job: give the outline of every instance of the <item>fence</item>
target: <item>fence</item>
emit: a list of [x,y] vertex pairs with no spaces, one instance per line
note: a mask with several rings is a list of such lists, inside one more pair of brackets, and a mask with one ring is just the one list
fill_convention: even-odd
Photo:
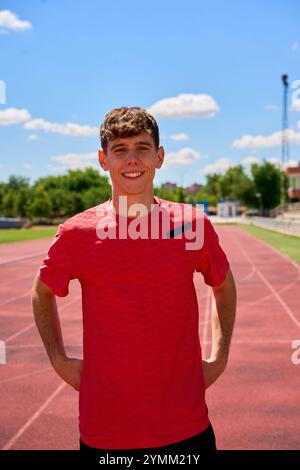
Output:
[[286,234],[300,237],[300,220],[292,219],[278,219],[262,217],[253,217],[252,220],[253,224],[259,226],[280,232]]

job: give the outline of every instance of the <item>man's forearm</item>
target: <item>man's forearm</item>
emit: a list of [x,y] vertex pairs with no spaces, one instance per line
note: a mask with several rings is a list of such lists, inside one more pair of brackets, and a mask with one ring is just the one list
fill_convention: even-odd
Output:
[[235,320],[236,310],[236,290],[234,281],[231,272],[229,272],[228,277],[224,285],[219,288],[213,289],[212,316],[211,320],[212,326],[212,345],[211,358],[226,364],[228,359],[230,344]]
[[41,293],[36,290],[33,290],[32,295],[32,302],[35,321],[39,332],[52,365],[58,359],[66,356],[63,342],[61,329],[55,296],[50,294]]

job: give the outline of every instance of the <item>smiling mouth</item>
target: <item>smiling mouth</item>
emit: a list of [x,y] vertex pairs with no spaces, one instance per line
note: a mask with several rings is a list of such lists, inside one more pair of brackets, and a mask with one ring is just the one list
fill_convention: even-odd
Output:
[[135,180],[141,177],[144,173],[144,171],[140,172],[128,172],[122,173],[122,177],[123,176],[128,179],[133,180]]

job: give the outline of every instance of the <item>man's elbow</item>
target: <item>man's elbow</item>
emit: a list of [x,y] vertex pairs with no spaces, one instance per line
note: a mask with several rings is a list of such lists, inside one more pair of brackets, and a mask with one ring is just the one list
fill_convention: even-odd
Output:
[[231,292],[233,296],[236,296],[236,287],[233,275],[230,269],[229,269],[227,273],[226,277],[222,284],[218,285],[220,286],[213,287],[214,294],[216,294],[224,292]]
[[55,296],[54,292],[40,279],[39,272],[34,279],[31,293],[32,301],[36,298],[42,297],[44,296],[51,297]]

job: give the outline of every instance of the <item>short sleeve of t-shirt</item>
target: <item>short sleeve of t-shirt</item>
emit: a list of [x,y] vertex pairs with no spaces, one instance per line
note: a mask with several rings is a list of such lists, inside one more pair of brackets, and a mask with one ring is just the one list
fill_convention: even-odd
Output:
[[43,261],[38,271],[40,279],[53,291],[55,295],[62,297],[68,295],[68,288],[70,280],[75,278],[70,258],[67,253],[64,240],[64,229],[62,225],[60,225],[49,248],[47,256]]
[[201,272],[204,277],[205,283],[213,287],[215,287],[223,283],[230,267],[228,260],[225,253],[220,245],[218,236],[212,224],[207,216],[204,216],[204,241],[203,246],[199,253],[198,263],[195,269],[197,272]]

